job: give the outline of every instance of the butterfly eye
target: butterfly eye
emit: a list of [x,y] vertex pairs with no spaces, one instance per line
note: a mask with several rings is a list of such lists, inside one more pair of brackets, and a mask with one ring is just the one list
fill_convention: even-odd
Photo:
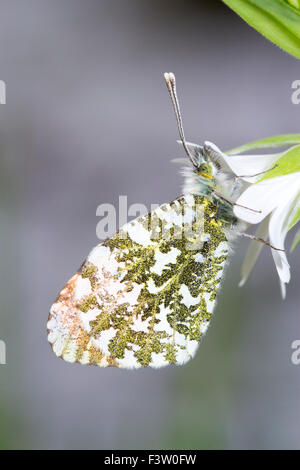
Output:
[[213,178],[212,174],[212,170],[211,165],[207,164],[203,163],[205,164],[201,164],[198,168],[198,175],[202,176],[203,177],[208,179],[212,179]]

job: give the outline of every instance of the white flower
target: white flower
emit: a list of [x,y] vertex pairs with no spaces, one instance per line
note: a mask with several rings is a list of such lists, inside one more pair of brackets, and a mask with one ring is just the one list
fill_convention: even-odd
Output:
[[[236,217],[250,224],[260,224],[255,236],[267,240],[275,247],[284,250],[284,241],[293,219],[300,205],[300,172],[292,173],[263,180],[257,183],[261,176],[252,177],[250,176],[270,169],[283,154],[279,153],[274,155],[258,155],[252,156],[248,155],[230,156],[222,154],[228,165],[235,174],[243,176],[243,180],[250,183],[235,202],[238,204],[260,212],[254,212],[235,205],[234,210]],[[272,253],[281,284],[282,296],[285,297],[286,290],[285,286],[290,280],[290,267],[285,252],[272,249]],[[253,241],[250,246],[243,263],[241,285],[245,283],[256,262],[262,248],[263,244]]]
[[[261,211],[261,213],[256,213],[237,207],[234,208],[234,212],[237,217],[251,224],[256,224],[262,222],[257,231],[256,236],[269,240],[271,244],[275,247],[283,250],[285,238],[291,223],[300,203],[300,172],[297,172],[264,180],[247,188],[238,199],[236,203]],[[282,291],[282,296],[285,297],[285,284],[290,281],[290,267],[285,252],[272,249],[272,253],[279,277]],[[262,245],[256,242],[252,242],[245,259],[242,270],[241,286],[245,283],[259,255]]]
[[[210,142],[204,142],[209,149],[225,161],[225,171],[233,172],[243,183],[242,189],[235,199],[234,213],[237,218],[249,224],[260,224],[255,234],[255,238],[261,238],[280,250],[284,250],[284,243],[286,235],[296,214],[300,209],[300,175],[299,171],[280,176],[272,177],[259,181],[262,177],[262,173],[271,169],[283,153],[259,155],[227,155]],[[286,285],[290,280],[290,268],[285,251],[272,250],[272,254],[279,277],[283,299],[286,293]],[[261,251],[263,244],[253,240],[248,250],[242,268],[241,286],[245,283],[255,264]]]

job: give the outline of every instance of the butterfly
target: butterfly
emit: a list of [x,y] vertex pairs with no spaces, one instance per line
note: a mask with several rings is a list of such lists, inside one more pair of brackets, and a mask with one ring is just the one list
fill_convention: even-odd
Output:
[[162,205],[153,211],[126,224],[113,236],[94,248],[75,275],[69,280],[51,307],[48,323],[48,339],[56,355],[69,362],[134,369],[148,366],[158,368],[172,364],[183,365],[193,357],[206,332],[213,313],[231,242],[242,223],[234,216],[233,207],[240,192],[242,183],[234,174],[215,145],[207,142],[203,146],[186,143],[176,89],[175,75],[167,72],[165,79],[174,107],[181,142],[186,153],[183,172],[185,180],[183,195],[174,201]]

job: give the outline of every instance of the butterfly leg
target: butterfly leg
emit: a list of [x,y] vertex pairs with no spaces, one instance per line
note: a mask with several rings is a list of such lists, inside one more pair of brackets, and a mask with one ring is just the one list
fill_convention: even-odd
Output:
[[267,173],[275,169],[278,165],[279,164],[275,164],[273,167],[267,170],[260,172],[256,174],[248,175],[236,175],[236,177],[237,179],[242,178],[250,178],[255,177],[266,174]]
[[245,209],[249,210],[256,213],[261,213],[261,211],[260,210],[256,210],[239,204],[232,200],[215,190],[213,190],[213,192],[217,197],[222,199],[224,200],[233,206],[241,207]]
[[235,233],[238,235],[242,236],[246,238],[250,238],[251,239],[262,243],[277,251],[281,251],[285,252],[287,250],[277,248],[263,239],[250,234],[244,232],[240,232],[235,230]]

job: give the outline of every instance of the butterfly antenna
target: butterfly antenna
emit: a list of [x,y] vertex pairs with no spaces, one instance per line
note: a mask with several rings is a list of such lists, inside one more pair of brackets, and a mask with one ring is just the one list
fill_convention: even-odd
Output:
[[169,93],[170,93],[171,99],[175,113],[180,138],[182,142],[185,151],[187,155],[191,161],[193,165],[197,168],[197,163],[188,148],[185,138],[183,127],[181,114],[176,90],[176,84],[175,75],[172,73],[165,73],[164,76]]

